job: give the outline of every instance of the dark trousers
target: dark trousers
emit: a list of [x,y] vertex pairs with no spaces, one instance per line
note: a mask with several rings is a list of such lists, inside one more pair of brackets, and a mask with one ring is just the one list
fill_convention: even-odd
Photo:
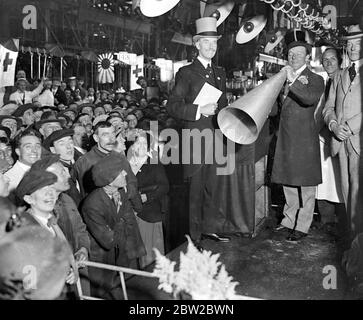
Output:
[[213,199],[214,199],[214,183],[216,183],[216,169],[215,165],[203,165],[193,176],[188,178],[189,196],[189,232],[192,239],[196,240],[200,238],[202,232],[216,232],[216,230],[213,231],[211,226],[213,217],[215,211]]

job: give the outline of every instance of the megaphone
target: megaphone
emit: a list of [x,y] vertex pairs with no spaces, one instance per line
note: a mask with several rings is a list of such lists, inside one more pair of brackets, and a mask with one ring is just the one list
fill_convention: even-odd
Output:
[[176,6],[180,1],[181,0],[141,0],[140,3],[140,9],[142,14],[148,17],[156,17],[164,14]]
[[225,20],[229,15],[233,9],[235,4],[233,1],[229,1],[225,3],[221,2],[206,5],[206,7],[203,14],[203,17],[215,17],[217,20],[217,27],[225,21]]
[[257,36],[264,28],[267,22],[267,19],[262,15],[261,15],[254,17],[244,22],[241,27],[237,34],[236,38],[236,42],[240,44],[242,44],[248,42]]
[[218,114],[217,120],[220,129],[227,138],[238,144],[250,144],[256,141],[261,130],[277,98],[280,91],[286,80],[286,73],[282,71],[272,77],[263,82],[263,83],[240,98],[227,107],[222,109]]

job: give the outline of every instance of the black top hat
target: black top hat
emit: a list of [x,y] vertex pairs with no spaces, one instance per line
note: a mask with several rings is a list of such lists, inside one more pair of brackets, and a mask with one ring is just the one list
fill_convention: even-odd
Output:
[[306,48],[308,53],[310,54],[312,49],[312,46],[306,42],[305,37],[305,32],[298,30],[294,30],[286,34],[285,38],[285,42],[287,46],[287,51],[295,47],[302,46]]

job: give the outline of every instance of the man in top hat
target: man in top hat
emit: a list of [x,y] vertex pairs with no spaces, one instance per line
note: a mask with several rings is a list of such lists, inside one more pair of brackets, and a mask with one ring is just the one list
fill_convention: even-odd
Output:
[[316,188],[322,181],[318,130],[314,118],[314,112],[324,92],[324,81],[322,77],[312,72],[307,66],[311,52],[311,47],[305,40],[305,32],[295,30],[286,36],[284,40],[287,44],[288,58],[288,65],[280,71],[286,73],[287,81],[285,85],[276,147],[272,172],[272,182],[283,185],[286,202],[284,209],[284,218],[275,230],[287,237],[291,241],[298,241],[307,235],[313,219],[315,202]]
[[[82,213],[86,224],[91,236],[91,245],[90,260],[119,266],[137,268],[136,260],[146,254],[145,248],[138,227],[134,211],[141,212],[142,208],[140,196],[138,205],[132,204],[128,195],[128,186],[127,177],[130,172],[130,166],[126,158],[115,152],[111,152],[95,164],[92,169],[92,177],[97,189],[92,192],[86,199],[82,207]],[[107,299],[123,299],[123,295],[118,272],[92,268],[89,272],[91,283],[91,289],[92,295]]]
[[[182,67],[175,76],[175,85],[169,99],[167,106],[169,114],[176,118],[183,120],[185,129],[201,131],[208,130],[214,135],[215,129],[215,115],[219,110],[227,105],[227,101],[225,93],[226,77],[224,69],[213,64],[212,60],[217,50],[217,40],[221,37],[217,33],[217,20],[211,16],[196,20],[197,34],[192,38],[199,54],[192,64]],[[203,232],[214,240],[227,242],[229,238],[217,234],[215,222],[219,213],[213,204],[215,196],[212,191],[216,182],[216,164],[207,164],[206,159],[214,158],[214,138],[206,140],[201,146],[201,155],[190,150],[190,164],[183,164],[184,176],[188,183],[189,191],[189,217],[190,233],[193,239],[198,241]],[[217,102],[197,105],[194,101],[202,88],[207,83],[222,91],[222,95]],[[183,145],[192,145],[194,140],[189,137],[183,136]]]
[[74,131],[71,129],[62,129],[54,132],[43,141],[43,147],[49,151],[53,154],[59,155],[61,164],[66,168],[70,178],[69,182],[70,186],[67,194],[73,199],[78,207],[82,199],[79,190],[79,186],[74,173],[74,163],[81,155],[74,147],[73,137]]
[[362,103],[361,99],[362,93],[362,84],[360,72],[362,71],[363,59],[363,51],[361,47],[361,42],[363,37],[363,33],[358,25],[349,26],[348,35],[343,39],[347,40],[347,52],[350,62],[350,66],[346,68],[334,77],[326,104],[323,113],[324,119],[327,126],[334,136],[331,142],[331,148],[332,156],[338,156],[340,165],[340,171],[342,186],[343,196],[347,211],[348,225],[350,232],[347,243],[348,247],[352,239],[358,234],[363,232],[363,198],[361,193],[363,186],[363,160],[360,154],[361,153],[362,133]]
[[19,105],[27,104],[32,102],[35,97],[39,96],[39,95],[43,89],[44,79],[40,82],[39,86],[32,91],[29,91],[26,89],[28,81],[24,78],[20,78],[16,81],[17,91],[11,94],[9,98],[10,101],[14,101]]

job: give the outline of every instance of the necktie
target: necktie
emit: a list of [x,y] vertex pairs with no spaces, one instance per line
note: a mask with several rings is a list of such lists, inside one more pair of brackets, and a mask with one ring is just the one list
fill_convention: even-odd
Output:
[[53,225],[56,225],[58,220],[53,214],[48,220],[47,225],[49,227],[53,227]]
[[283,98],[284,101],[286,99],[289,92],[290,86],[290,82],[287,80],[284,87]]
[[208,64],[206,69],[207,73],[211,76],[213,75],[213,71],[210,64]]
[[23,93],[22,104],[25,104],[25,92]]
[[325,93],[325,98],[326,102],[329,96],[329,93],[332,82],[331,78],[329,78],[326,84]]
[[348,70],[349,72],[350,81],[352,82],[354,79],[356,75],[355,64],[354,62]]
[[121,196],[118,190],[114,191],[115,192],[108,190],[106,192],[109,197],[111,197],[111,198],[115,205],[117,209],[117,213],[118,212],[120,207],[122,203],[121,200]]

